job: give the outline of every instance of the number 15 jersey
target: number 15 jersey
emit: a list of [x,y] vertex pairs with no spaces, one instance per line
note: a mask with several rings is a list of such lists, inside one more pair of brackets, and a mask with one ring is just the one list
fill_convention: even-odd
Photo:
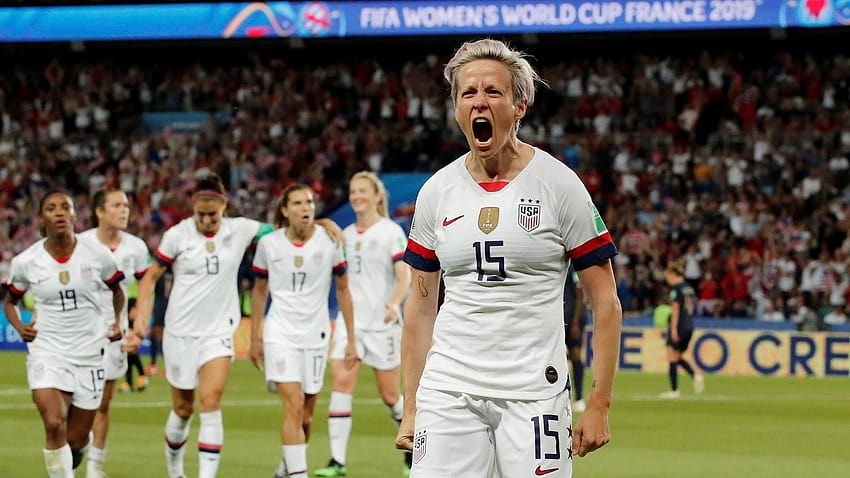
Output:
[[514,179],[500,188],[476,183],[466,168],[465,155],[444,167],[426,182],[418,196],[405,259],[413,268],[425,271],[443,270],[445,298],[436,318],[433,340],[420,383],[422,387],[506,399],[543,399],[551,397],[566,389],[568,373],[564,337],[562,297],[569,260],[579,271],[617,254],[614,244],[586,189],[574,172],[549,154],[535,148],[533,159]]

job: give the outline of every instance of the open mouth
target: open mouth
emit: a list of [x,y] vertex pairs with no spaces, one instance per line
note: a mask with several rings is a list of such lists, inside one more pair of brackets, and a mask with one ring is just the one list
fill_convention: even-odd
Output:
[[481,143],[485,143],[489,142],[492,138],[493,129],[492,128],[492,124],[486,119],[482,118],[478,118],[473,120],[472,127],[473,134],[476,140]]

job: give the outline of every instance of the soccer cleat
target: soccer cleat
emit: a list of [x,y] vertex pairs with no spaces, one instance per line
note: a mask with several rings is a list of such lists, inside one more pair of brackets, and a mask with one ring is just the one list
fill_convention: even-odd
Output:
[[332,459],[328,463],[327,467],[315,470],[314,475],[318,477],[340,477],[346,475],[346,470],[345,465],[338,463],[336,460]]
[[88,468],[86,474],[86,478],[108,478],[107,474],[100,469]]
[[661,393],[658,398],[665,399],[676,399],[680,397],[680,392],[677,390],[672,390]]
[[701,374],[695,374],[693,381],[694,392],[697,394],[703,394],[705,386],[704,380],[704,376]]
[[136,379],[136,387],[137,391],[144,391],[148,385],[149,384],[149,380],[147,376],[138,376]]
[[152,364],[145,368],[145,375],[150,376],[157,374],[158,370],[158,368],[156,364]]
[[407,477],[411,474],[412,460],[412,453],[408,451],[404,451],[404,466],[402,471],[403,477]]
[[584,400],[578,400],[572,403],[572,411],[576,413],[580,413],[584,412],[586,408],[586,404]]
[[272,478],[287,478],[288,475],[287,472],[286,464],[284,460],[281,460],[278,465],[278,466],[273,475]]
[[122,393],[131,392],[132,392],[132,388],[130,384],[127,382],[122,382],[118,387],[118,391]]

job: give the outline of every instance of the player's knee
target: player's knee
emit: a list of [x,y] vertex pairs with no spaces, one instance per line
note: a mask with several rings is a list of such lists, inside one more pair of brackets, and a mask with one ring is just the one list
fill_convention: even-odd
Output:
[[399,401],[400,395],[397,390],[381,390],[380,392],[381,398],[384,403],[387,407],[391,408]]
[[66,421],[63,417],[57,414],[50,414],[43,417],[44,426],[46,433],[48,437],[55,437],[60,435],[65,434]]
[[185,420],[192,416],[194,411],[194,407],[192,402],[183,402],[178,404],[174,407],[174,411],[177,416],[182,419]]

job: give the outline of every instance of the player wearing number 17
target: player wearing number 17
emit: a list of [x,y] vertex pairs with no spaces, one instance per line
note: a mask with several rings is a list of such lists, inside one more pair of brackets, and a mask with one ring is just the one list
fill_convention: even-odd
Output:
[[[402,346],[402,369],[405,389],[404,414],[395,446],[413,450],[412,478],[459,476],[472,478],[542,476],[565,478],[572,475],[572,455],[583,456],[609,442],[608,416],[620,336],[621,314],[610,259],[618,252],[584,185],[568,167],[547,153],[518,139],[519,124],[533,100],[537,75],[523,54],[490,39],[463,44],[446,66],[444,75],[450,84],[455,116],[471,150],[433,175],[420,190],[404,260],[413,267],[413,287],[405,307]],[[571,261],[593,309],[594,322],[594,382],[585,411],[572,428],[562,298],[567,271]],[[437,298],[441,270],[445,285],[445,300],[437,312]]]
[[[318,393],[323,384],[330,330],[328,302],[332,276],[335,280],[337,299],[344,321],[349,337],[345,349],[345,366],[351,370],[358,358],[355,345],[353,304],[348,287],[347,263],[343,246],[335,244],[329,235],[314,223],[315,205],[312,192],[308,186],[295,184],[283,190],[276,207],[275,226],[280,228],[260,239],[252,267],[256,276],[253,297],[250,356],[255,366],[265,372],[266,384],[280,395],[284,410],[281,433],[283,459],[275,473],[275,477],[307,477],[307,443]],[[272,300],[267,313],[264,307],[270,294]]]
[[[82,458],[82,451],[87,445],[95,413],[101,403],[105,378],[105,350],[109,340],[115,341],[121,339],[120,324],[125,298],[120,282],[124,277],[109,250],[97,241],[76,235],[74,229],[76,214],[72,198],[64,192],[49,192],[42,198],[39,207],[43,239],[35,243],[12,260],[10,279],[3,284],[9,291],[4,306],[6,317],[28,345],[27,376],[33,399],[43,419],[46,437],[43,453],[49,478],[72,478]],[[103,326],[101,282],[111,289],[114,321],[108,335]],[[26,291],[33,293],[38,318],[24,325],[17,305]]]

